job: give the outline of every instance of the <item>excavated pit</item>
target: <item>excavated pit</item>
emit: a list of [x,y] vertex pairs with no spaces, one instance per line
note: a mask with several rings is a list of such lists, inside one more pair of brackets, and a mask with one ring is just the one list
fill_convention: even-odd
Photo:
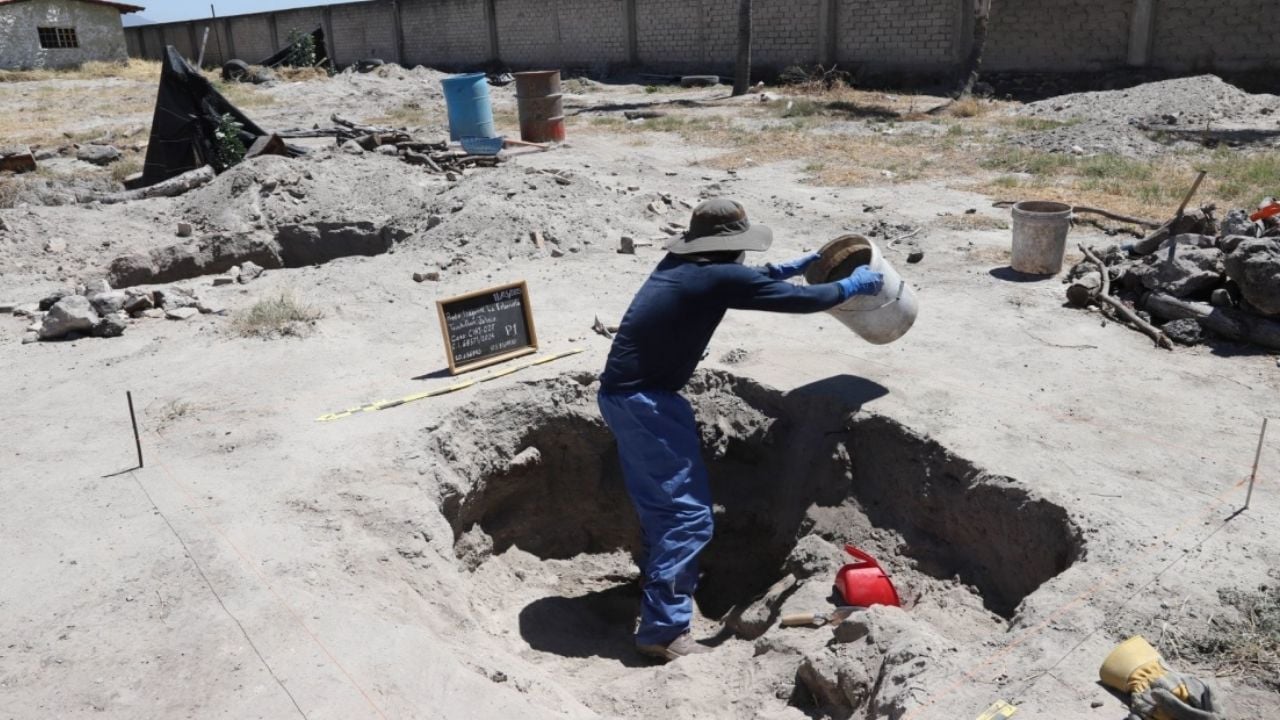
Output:
[[[1083,556],[1082,536],[1065,511],[1011,479],[990,475],[930,440],[889,419],[862,412],[829,396],[799,392],[786,395],[734,375],[703,371],[686,390],[698,419],[715,502],[715,538],[702,556],[703,576],[697,598],[700,611],[713,619],[753,601],[784,574],[784,564],[799,540],[813,533],[834,544],[853,543],[876,553],[900,585],[917,574],[970,586],[988,610],[1009,619],[1025,597]],[[595,405],[593,377],[566,377],[526,384],[458,411],[430,434],[456,474],[444,483],[440,505],[454,532],[456,553],[472,567],[514,546],[545,560],[604,555],[622,549],[640,557],[640,530],[624,488],[614,442]]]

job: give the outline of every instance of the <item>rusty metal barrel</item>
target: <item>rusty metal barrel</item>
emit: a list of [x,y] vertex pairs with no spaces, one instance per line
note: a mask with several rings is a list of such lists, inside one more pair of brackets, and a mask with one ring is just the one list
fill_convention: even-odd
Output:
[[563,141],[565,137],[564,114],[559,70],[515,72],[518,111],[521,139],[527,142]]

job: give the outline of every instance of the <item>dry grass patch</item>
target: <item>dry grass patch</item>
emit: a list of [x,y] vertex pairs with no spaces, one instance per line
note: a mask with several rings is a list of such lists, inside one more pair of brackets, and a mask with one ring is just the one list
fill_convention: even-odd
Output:
[[131,176],[143,170],[143,162],[141,157],[137,155],[131,154],[122,158],[110,166],[111,175],[113,180],[119,183],[122,183]]
[[991,231],[1008,230],[1011,226],[1007,219],[972,213],[974,214],[947,214],[941,217],[939,222],[942,227],[950,230],[963,231]]
[[1251,682],[1280,692],[1280,586],[1269,588],[1262,586],[1255,592],[1229,590],[1219,591],[1220,599],[1236,611],[1237,618],[1214,617],[1210,621],[1210,626],[1204,634],[1179,642],[1172,636],[1169,643],[1162,643],[1161,649],[1174,657],[1187,656],[1195,662],[1211,665],[1218,676],[1240,676]]
[[318,309],[298,301],[290,291],[283,291],[279,295],[260,300],[248,309],[235,315],[232,324],[233,331],[243,337],[254,337],[267,338],[289,336],[301,337],[307,334],[316,321],[323,317],[323,313]]
[[1113,155],[1086,157],[1007,148],[991,152],[981,161],[984,168],[1004,173],[978,185],[977,190],[1005,199],[1025,199],[1029,197],[1097,207],[1156,220],[1164,219],[1176,209],[1199,168],[1207,170],[1208,175],[1197,196],[1198,201],[1216,203],[1221,207],[1253,207],[1262,197],[1280,195],[1280,156],[1274,153],[1249,153],[1237,150],[1208,151],[1146,159],[1136,159]]
[[109,62],[95,61],[87,62],[77,67],[57,69],[0,70],[0,83],[11,82],[27,82],[49,80],[75,80],[117,78],[133,80],[158,82],[162,64],[158,61],[131,59],[126,62]]
[[328,79],[330,76],[326,69],[318,67],[292,67],[282,66],[271,69],[281,79],[292,82],[302,82]]

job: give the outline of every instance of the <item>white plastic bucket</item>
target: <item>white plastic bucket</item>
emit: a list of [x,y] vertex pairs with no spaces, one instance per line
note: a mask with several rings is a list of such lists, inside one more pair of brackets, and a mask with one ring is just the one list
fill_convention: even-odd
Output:
[[822,257],[804,273],[809,284],[819,284],[838,280],[849,275],[859,266],[866,265],[884,276],[882,291],[873,296],[855,296],[827,312],[868,342],[879,345],[891,343],[904,336],[914,323],[918,310],[917,299],[913,291],[902,279],[896,270],[883,256],[878,246],[864,236],[851,234],[839,237],[826,244],[820,251]]
[[1012,206],[1012,249],[1011,266],[1015,271],[1027,274],[1052,276],[1058,274],[1062,268],[1072,213],[1072,206],[1062,203],[1049,201],[1024,201]]

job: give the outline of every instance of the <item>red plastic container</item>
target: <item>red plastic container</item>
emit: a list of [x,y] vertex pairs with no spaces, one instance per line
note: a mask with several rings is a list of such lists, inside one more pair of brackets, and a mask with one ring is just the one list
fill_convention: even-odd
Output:
[[856,560],[840,568],[836,576],[835,586],[837,592],[844,600],[845,604],[860,607],[869,607],[875,605],[901,606],[900,598],[890,579],[872,556],[850,545],[846,545],[844,550]]

